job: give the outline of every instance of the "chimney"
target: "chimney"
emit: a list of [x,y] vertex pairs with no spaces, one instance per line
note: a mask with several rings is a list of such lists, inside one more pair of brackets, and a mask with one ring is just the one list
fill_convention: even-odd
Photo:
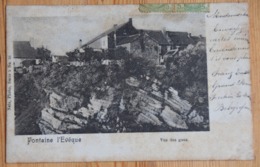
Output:
[[188,38],[191,38],[191,33],[188,33]]
[[163,27],[162,31],[163,35],[170,44],[170,39],[167,34],[167,30],[166,27]]
[[29,42],[32,47],[34,47],[34,39],[32,38],[31,37]]
[[119,25],[115,24],[114,24],[113,28],[114,28],[113,38],[114,46],[113,48],[116,48],[117,42],[117,31],[116,27]]
[[80,38],[79,43],[79,50],[82,46],[82,40]]
[[129,18],[128,24],[129,23],[131,26],[132,24],[132,18]]
[[162,32],[166,37],[166,27],[163,27]]

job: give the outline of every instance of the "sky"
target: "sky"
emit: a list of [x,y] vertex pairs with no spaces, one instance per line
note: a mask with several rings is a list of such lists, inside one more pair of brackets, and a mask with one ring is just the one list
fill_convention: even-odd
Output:
[[117,10],[103,7],[98,9],[100,9],[105,12],[96,12],[97,8],[92,8],[84,12],[84,15],[77,16],[39,17],[15,17],[12,22],[13,26],[13,32],[14,34],[13,39],[19,41],[30,41],[34,48],[43,46],[51,50],[52,54],[61,55],[65,55],[65,53],[79,47],[79,39],[82,39],[83,44],[105,31],[109,29],[115,24],[121,24],[127,22],[129,18],[132,18],[134,27],[138,29],[157,30],[161,30],[165,27],[167,31],[175,31],[188,32],[194,35],[201,35],[205,36],[205,14],[147,14],[141,13],[132,8],[121,8]]

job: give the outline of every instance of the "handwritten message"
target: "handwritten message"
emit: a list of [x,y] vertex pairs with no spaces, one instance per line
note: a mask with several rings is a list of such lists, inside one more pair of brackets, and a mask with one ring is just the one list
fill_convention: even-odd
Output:
[[215,9],[216,10],[206,15],[208,26],[207,32],[208,32],[207,46],[208,58],[208,64],[209,92],[209,100],[213,107],[213,111],[218,112],[225,112],[230,115],[234,114],[238,114],[246,111],[250,111],[251,100],[250,93],[250,66],[248,24],[248,12],[243,10],[232,12],[227,10]]

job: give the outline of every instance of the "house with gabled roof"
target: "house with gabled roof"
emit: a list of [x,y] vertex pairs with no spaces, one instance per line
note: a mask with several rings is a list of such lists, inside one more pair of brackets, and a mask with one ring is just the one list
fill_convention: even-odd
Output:
[[188,44],[194,44],[195,41],[194,40],[191,36],[191,34],[187,32],[176,32],[166,31],[168,39],[171,44],[174,44],[174,47],[183,48],[187,47]]
[[132,20],[130,17],[129,21],[123,24],[119,25],[116,24],[111,28],[97,36],[82,46],[82,48],[89,47],[93,48],[95,50],[100,50],[104,49],[113,50],[117,45],[119,43],[126,38],[127,38],[132,35],[136,35],[140,33],[139,32],[132,24]]
[[31,45],[29,41],[14,41],[13,44],[14,62],[14,66],[17,67],[27,66],[37,64],[40,62],[39,55],[38,55],[36,50]]
[[129,52],[135,56],[140,56],[145,57],[157,64],[163,64],[164,60],[163,56],[169,51],[178,48],[184,48],[190,44],[194,44],[197,40],[197,39],[191,37],[189,33],[185,32],[174,32],[163,30],[152,30],[136,29],[133,25],[132,18],[129,18],[128,22],[124,23],[120,25],[114,25],[113,27],[97,36],[88,42],[84,45],[82,45],[82,48],[89,47],[93,48],[96,51],[102,51],[106,50],[111,51],[115,50],[118,47],[122,47],[126,48]]
[[192,44],[194,45],[201,41],[202,42],[206,42],[205,36],[204,38],[202,35],[198,36],[192,36],[191,33],[185,32],[174,32],[168,31],[166,32],[168,40],[172,45],[173,46],[176,48],[178,47],[179,48],[184,48],[188,46],[186,45]]
[[131,17],[126,23],[119,25],[115,25],[108,30],[97,36],[82,46],[83,50],[86,47],[90,47],[97,51],[101,51],[105,50],[112,51],[119,47],[123,47],[127,49],[131,53],[136,56],[141,55],[147,57],[155,62],[159,62],[159,55],[163,55],[167,50],[167,46],[170,45],[164,35],[162,31],[157,31],[137,29],[133,26],[132,19]]
[[139,38],[138,38],[130,43],[124,45],[128,45],[129,51],[131,53],[134,55],[140,55],[150,60],[156,64],[161,64],[164,62],[163,57],[163,56],[167,51],[168,47],[169,49],[170,44],[167,40],[163,32],[164,31],[156,30],[140,30]]

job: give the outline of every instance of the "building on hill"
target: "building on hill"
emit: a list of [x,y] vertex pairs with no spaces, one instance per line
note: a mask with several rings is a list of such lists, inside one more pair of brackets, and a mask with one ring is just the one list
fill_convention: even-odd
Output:
[[15,41],[13,42],[14,58],[14,67],[23,67],[25,65],[32,65],[39,64],[40,62],[39,55],[38,55],[36,50],[32,47],[29,41]]
[[108,30],[97,36],[82,46],[83,49],[87,47],[93,48],[96,51],[105,51],[103,50],[114,51],[117,47],[122,47],[127,48],[128,52],[136,56],[141,56],[145,57],[149,59],[156,64],[164,64],[164,55],[171,50],[173,50],[186,47],[190,44],[195,44],[199,41],[204,39],[202,37],[198,37],[192,36],[187,32],[176,32],[166,31],[165,29],[161,30],[151,30],[137,29],[133,26],[132,17],[126,23],[119,25],[115,25]]
[[170,46],[170,44],[165,37],[162,31],[142,30],[140,30],[140,33],[139,38],[127,44],[125,44],[122,46],[128,45],[128,51],[134,55],[140,55],[147,58],[156,64],[162,64],[164,61],[163,56],[167,51],[168,46]]
[[171,49],[173,49],[177,47],[181,49],[185,48],[186,47],[190,44],[195,44],[195,40],[193,38],[190,33],[186,32],[174,32],[168,31],[167,32],[166,31],[167,37],[169,41],[172,45],[171,44]]
[[94,38],[87,43],[83,45],[82,44],[82,48],[89,47],[93,48],[95,50],[110,49],[108,50],[114,49],[117,45],[117,44],[121,42],[121,40],[124,40],[130,36],[139,34],[139,32],[132,24],[132,20],[130,17],[129,21],[123,24],[119,25],[115,24],[113,27]]
[[199,42],[203,42],[206,43],[206,38],[201,35],[199,36],[191,36],[192,40],[193,38],[194,44],[195,44]]

